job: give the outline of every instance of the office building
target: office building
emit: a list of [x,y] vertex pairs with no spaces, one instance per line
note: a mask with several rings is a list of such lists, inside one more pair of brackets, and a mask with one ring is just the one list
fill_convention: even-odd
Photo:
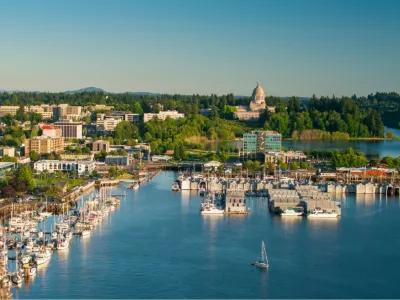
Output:
[[158,113],[145,113],[144,116],[144,123],[148,122],[149,121],[154,118],[161,119],[159,120],[164,120],[168,117],[174,119],[174,120],[178,120],[185,117],[186,116],[182,113],[178,113],[177,111],[161,111]]
[[109,152],[110,150],[110,142],[108,141],[101,140],[97,140],[93,142],[92,147],[92,151],[97,152],[101,152],[102,150],[106,150],[104,151]]
[[60,105],[53,107],[53,115],[55,120],[66,119],[76,119],[81,117],[82,111],[82,107],[80,106],[70,106],[67,104],[60,104]]
[[243,154],[248,158],[264,158],[266,153],[273,152],[281,152],[281,134],[273,131],[251,131],[253,132],[243,134]]
[[67,120],[63,120],[63,121],[56,122],[55,121],[54,126],[61,129],[62,131],[62,136],[65,138],[78,139],[82,139],[82,122],[75,122]]
[[105,157],[105,162],[108,166],[109,165],[126,166],[129,165],[130,161],[128,156],[109,155]]
[[106,118],[108,119],[99,120],[99,118],[96,122],[97,127],[97,131],[106,131],[110,132],[115,131],[116,126],[123,120],[116,118],[117,119],[111,118]]

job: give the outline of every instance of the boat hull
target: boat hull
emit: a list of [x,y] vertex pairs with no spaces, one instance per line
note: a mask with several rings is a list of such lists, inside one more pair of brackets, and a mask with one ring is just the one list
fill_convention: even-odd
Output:
[[334,219],[338,217],[338,214],[310,214],[306,217],[313,219]]

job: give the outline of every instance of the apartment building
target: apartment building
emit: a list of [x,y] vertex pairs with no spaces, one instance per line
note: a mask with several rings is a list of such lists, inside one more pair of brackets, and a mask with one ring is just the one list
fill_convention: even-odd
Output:
[[0,106],[0,117],[4,117],[7,114],[13,115],[14,116],[20,107],[21,106]]
[[33,150],[40,154],[49,154],[53,152],[57,153],[61,153],[64,152],[64,139],[65,138],[61,137],[40,136],[36,137],[25,140],[25,156],[29,156],[30,152]]
[[11,147],[1,147],[0,150],[0,157],[6,156],[6,155],[10,157],[15,157],[15,148]]
[[34,169],[39,173],[45,170],[51,173],[55,171],[62,171],[66,172],[77,171],[78,174],[89,173],[93,172],[95,169],[95,162],[87,160],[83,161],[76,161],[56,160],[41,160],[34,163]]

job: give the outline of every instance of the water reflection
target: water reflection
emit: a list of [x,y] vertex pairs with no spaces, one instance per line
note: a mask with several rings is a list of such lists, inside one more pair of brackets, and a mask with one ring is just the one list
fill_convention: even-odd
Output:
[[341,217],[336,217],[338,218],[319,218],[321,219],[315,218],[307,218],[307,226],[312,227],[318,228],[319,226],[323,226],[324,229],[335,229],[338,227],[340,220]]
[[36,275],[28,277],[26,277],[24,279],[24,290],[27,291],[28,291],[31,285],[33,285],[36,277]]
[[268,270],[264,269],[256,268],[256,270],[259,274],[259,297],[260,299],[264,299],[268,298]]
[[69,255],[69,247],[68,249],[62,250],[57,251],[58,260],[61,262],[63,262],[67,260]]

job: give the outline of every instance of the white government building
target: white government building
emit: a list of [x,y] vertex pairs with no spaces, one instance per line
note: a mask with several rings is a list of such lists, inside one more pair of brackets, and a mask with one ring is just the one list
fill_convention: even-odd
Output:
[[40,160],[34,163],[34,168],[36,172],[40,173],[45,170],[51,173],[55,171],[64,171],[68,172],[73,171],[77,171],[78,174],[82,174],[86,172],[92,173],[95,169],[95,161],[77,161],[55,160]]

